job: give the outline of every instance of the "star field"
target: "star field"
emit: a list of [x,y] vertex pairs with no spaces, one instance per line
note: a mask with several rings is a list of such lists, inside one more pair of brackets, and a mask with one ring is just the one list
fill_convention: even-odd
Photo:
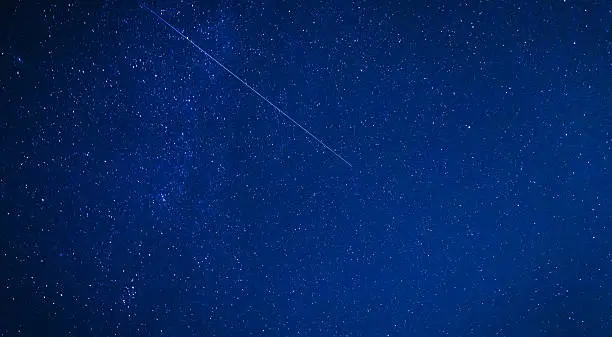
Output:
[[0,20],[0,282],[0,336],[607,336],[612,330],[612,44],[612,7],[604,2],[549,1],[511,2],[438,2],[382,1],[238,2],[150,1],[146,5],[351,163],[347,165],[143,7],[131,1],[36,3],[7,1]]

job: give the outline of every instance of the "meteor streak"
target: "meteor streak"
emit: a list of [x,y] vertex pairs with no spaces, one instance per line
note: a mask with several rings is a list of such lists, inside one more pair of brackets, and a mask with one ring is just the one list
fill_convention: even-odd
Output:
[[245,81],[229,69],[197,44],[154,11],[145,5],[143,3],[142,7],[157,17],[161,21],[190,43],[210,59],[222,68],[228,73],[248,88],[286,118],[301,129],[307,134],[345,163],[350,167],[353,167],[348,161],[320,139],[273,103]]

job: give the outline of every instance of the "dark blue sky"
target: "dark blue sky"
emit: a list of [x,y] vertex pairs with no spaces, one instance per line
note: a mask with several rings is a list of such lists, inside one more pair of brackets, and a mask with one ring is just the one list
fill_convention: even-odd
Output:
[[378,2],[194,2],[154,1],[145,4],[350,162],[351,168],[136,2],[122,1],[47,4],[7,1],[0,13],[0,282],[0,336],[604,336],[612,330],[612,6],[571,1],[453,3],[416,1]]

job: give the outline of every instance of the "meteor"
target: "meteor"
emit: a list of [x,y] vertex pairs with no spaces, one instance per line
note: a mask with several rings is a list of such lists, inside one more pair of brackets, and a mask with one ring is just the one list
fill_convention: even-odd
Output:
[[266,102],[286,118],[301,129],[308,135],[345,163],[352,168],[351,162],[349,162],[306,128],[299,123],[276,105],[250,85],[244,80],[229,69],[214,57],[202,48],[187,36],[176,28],[154,11],[142,3],[141,7],[145,9],[157,17],[161,21],[190,43],[206,56],[213,61],[258,96]]

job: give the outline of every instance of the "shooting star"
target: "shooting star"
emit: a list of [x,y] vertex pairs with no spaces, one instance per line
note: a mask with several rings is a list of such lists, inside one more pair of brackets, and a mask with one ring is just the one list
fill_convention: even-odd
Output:
[[163,18],[157,13],[142,3],[141,7],[145,9],[154,15],[161,21],[190,43],[210,59],[222,68],[228,73],[248,88],[286,118],[301,129],[307,134],[345,163],[350,167],[352,167],[351,163],[344,158],[311,132],[286,113],[276,105],[250,85],[244,80],[229,69],[214,57],[202,48],[192,40]]

